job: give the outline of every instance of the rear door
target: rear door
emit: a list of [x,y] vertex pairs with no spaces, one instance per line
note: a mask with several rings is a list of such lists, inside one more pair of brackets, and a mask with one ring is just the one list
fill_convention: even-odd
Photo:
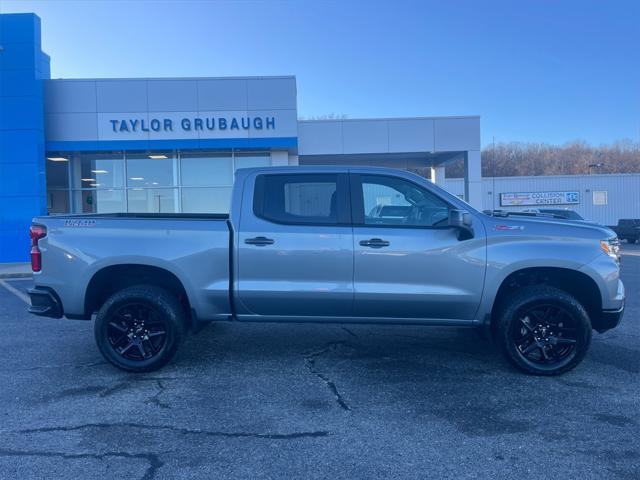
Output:
[[355,316],[407,319],[443,319],[472,320],[481,301],[486,263],[486,247],[483,227],[475,228],[475,238],[458,240],[458,231],[447,227],[450,204],[426,187],[404,178],[387,175],[351,174],[354,233],[354,310]]
[[244,307],[246,315],[305,317],[348,316],[352,314],[353,302],[353,234],[350,222],[350,204],[348,174],[330,173],[257,173],[254,182],[246,182],[250,191],[245,191],[238,235],[237,284],[240,318]]

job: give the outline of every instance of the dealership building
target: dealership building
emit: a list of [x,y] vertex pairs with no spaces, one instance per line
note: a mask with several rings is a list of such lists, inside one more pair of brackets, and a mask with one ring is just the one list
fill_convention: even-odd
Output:
[[235,169],[257,166],[308,165],[377,165],[425,171],[436,183],[445,186],[445,164],[463,158],[466,175],[460,195],[473,205],[481,207],[480,120],[478,116],[358,119],[298,121],[296,79],[292,76],[270,77],[104,79],[50,79],[50,60],[41,47],[40,18],[33,14],[1,14],[0,19],[0,262],[26,261],[28,257],[28,227],[33,216],[44,214],[110,212],[227,212]]

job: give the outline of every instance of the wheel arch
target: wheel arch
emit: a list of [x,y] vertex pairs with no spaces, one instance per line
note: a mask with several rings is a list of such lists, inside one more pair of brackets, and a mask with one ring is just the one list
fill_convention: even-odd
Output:
[[496,293],[491,309],[491,326],[494,331],[499,316],[499,312],[505,299],[522,287],[537,285],[549,285],[565,292],[576,298],[583,306],[589,315],[593,329],[598,329],[602,314],[602,299],[600,290],[595,280],[585,273],[570,268],[554,267],[527,267],[512,272],[503,279]]
[[191,318],[192,306],[185,286],[176,274],[165,268],[151,265],[135,263],[126,263],[106,266],[96,271],[88,282],[84,297],[84,311],[86,316],[90,316],[101,307],[108,298],[116,292],[131,286],[144,284],[158,286],[175,295],[185,311],[186,318]]

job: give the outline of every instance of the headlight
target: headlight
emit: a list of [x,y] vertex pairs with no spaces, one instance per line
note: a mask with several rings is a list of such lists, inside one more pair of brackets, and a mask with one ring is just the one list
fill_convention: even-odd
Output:
[[603,251],[608,255],[613,258],[617,261],[619,261],[619,253],[620,243],[617,237],[613,237],[608,239],[600,241],[600,246]]

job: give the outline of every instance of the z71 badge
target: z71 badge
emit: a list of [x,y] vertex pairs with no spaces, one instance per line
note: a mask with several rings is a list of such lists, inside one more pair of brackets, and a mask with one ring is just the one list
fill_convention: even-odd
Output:
[[507,231],[520,230],[520,231],[524,230],[524,226],[510,225],[504,225],[500,224],[494,226],[494,229],[500,231]]
[[81,219],[69,219],[64,221],[64,226],[67,227],[91,227],[95,226],[96,222],[95,220]]

